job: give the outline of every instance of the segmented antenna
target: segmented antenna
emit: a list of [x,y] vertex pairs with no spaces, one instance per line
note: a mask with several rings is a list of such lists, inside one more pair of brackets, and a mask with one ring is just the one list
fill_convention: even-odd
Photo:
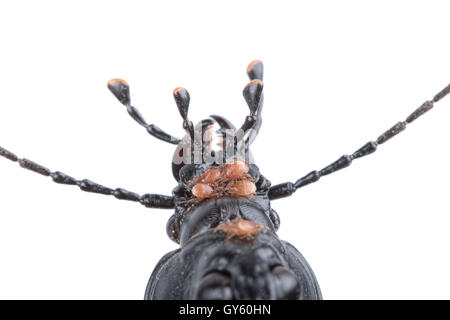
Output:
[[181,87],[178,87],[173,90],[173,95],[177,106],[181,116],[182,116],[183,120],[183,127],[188,133],[191,136],[192,144],[194,140],[194,128],[193,124],[188,118],[188,114],[190,101],[190,97],[189,93],[186,89]]
[[54,182],[61,184],[72,185],[76,185],[83,191],[107,195],[112,195],[118,199],[138,202],[147,207],[152,208],[170,209],[174,208],[174,197],[155,194],[145,194],[141,196],[139,194],[120,188],[112,189],[108,187],[98,184],[87,179],[78,180],[70,176],[59,171],[52,172],[47,168],[35,162],[25,158],[20,158],[13,153],[2,147],[0,147],[0,155],[14,162],[18,162],[20,166],[24,168],[45,176],[50,176]]
[[126,107],[129,114],[136,122],[145,128],[149,134],[163,141],[173,144],[178,144],[180,141],[180,139],[176,138],[165,132],[157,126],[153,124],[147,124],[147,123],[137,108],[131,105],[129,86],[125,80],[119,79],[112,79],[108,81],[107,86],[108,88],[119,101],[122,104]]
[[263,63],[259,60],[254,60],[247,66],[247,73],[251,81],[243,88],[243,95],[251,113],[245,118],[243,125],[240,127],[240,134],[245,133],[241,136],[235,138],[235,152],[237,152],[237,144],[244,139],[245,145],[245,158],[249,157],[249,148],[255,139],[262,124],[262,116],[261,118],[264,97],[263,99]]
[[[247,72],[248,76],[250,80],[258,80],[263,81],[264,67],[262,61],[258,60],[254,60],[248,65]],[[258,98],[259,102],[257,108],[255,112],[257,117],[257,121],[253,129],[255,133],[253,138],[247,144],[251,144],[258,133],[260,128],[262,124],[262,117],[261,117],[264,100],[264,95],[261,88],[261,92]]]
[[262,81],[263,80],[264,68],[262,61],[258,60],[254,60],[248,65],[247,69],[247,73],[250,79],[251,80],[258,79]]
[[243,95],[246,102],[248,106],[250,111],[250,115],[246,117],[245,121],[241,128],[245,132],[250,128],[254,131],[254,135],[253,139],[247,139],[246,143],[251,144],[258,133],[262,123],[261,115],[262,111],[264,97],[263,96],[263,63],[259,60],[254,60],[249,64],[247,69],[247,73],[251,81],[244,87],[243,91]]
[[259,110],[258,108],[260,104],[263,89],[263,85],[262,81],[258,79],[253,80],[247,84],[243,90],[243,94],[244,98],[247,103],[250,110],[250,114],[255,116],[257,115]]

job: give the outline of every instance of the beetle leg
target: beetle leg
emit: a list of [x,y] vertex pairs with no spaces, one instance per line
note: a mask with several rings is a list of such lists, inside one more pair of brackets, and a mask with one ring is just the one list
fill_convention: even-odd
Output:
[[330,174],[347,167],[351,164],[353,160],[366,156],[376,151],[378,146],[384,143],[406,129],[406,126],[414,121],[433,108],[435,102],[436,103],[450,93],[450,84],[435,95],[432,99],[425,102],[414,111],[403,121],[398,122],[382,134],[374,141],[370,141],[350,155],[344,155],[329,165],[318,171],[313,171],[298,180],[294,183],[288,182],[269,187],[268,196],[270,200],[274,200],[292,195],[296,190],[309,184],[316,182],[323,176]]
[[51,177],[54,182],[61,184],[76,185],[83,191],[107,195],[112,195],[118,199],[138,202],[147,207],[154,208],[171,209],[175,207],[173,197],[155,194],[145,194],[141,196],[139,194],[120,188],[112,189],[108,187],[98,184],[87,179],[78,180],[68,175],[58,171],[53,172],[43,166],[25,158],[20,158],[13,153],[1,147],[0,148],[0,155],[14,162],[18,162],[20,166],[24,168],[40,174],[42,175]]

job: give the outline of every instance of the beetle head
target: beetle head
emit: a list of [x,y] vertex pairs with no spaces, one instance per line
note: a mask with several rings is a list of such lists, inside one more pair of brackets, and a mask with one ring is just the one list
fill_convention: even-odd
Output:
[[178,144],[172,159],[172,172],[175,179],[179,182],[185,182],[191,180],[196,176],[204,172],[207,167],[220,165],[224,163],[231,163],[239,159],[245,159],[248,163],[252,163],[253,158],[246,143],[250,142],[251,129],[246,132],[242,132],[234,127],[232,123],[223,117],[214,115],[209,118],[202,120],[193,128],[192,133],[188,132]]

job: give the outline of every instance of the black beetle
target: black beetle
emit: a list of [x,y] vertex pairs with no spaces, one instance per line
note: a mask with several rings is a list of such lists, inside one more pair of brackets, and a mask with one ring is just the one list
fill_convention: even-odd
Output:
[[317,181],[322,177],[349,166],[352,161],[375,152],[377,147],[404,130],[406,126],[431,109],[434,104],[450,93],[450,85],[425,102],[404,120],[397,123],[374,140],[367,143],[350,155],[344,155],[323,169],[311,172],[293,183],[289,182],[272,186],[253,162],[249,147],[261,127],[263,100],[263,63],[257,59],[248,66],[247,72],[251,82],[244,88],[243,95],[251,111],[239,129],[222,116],[212,115],[195,126],[188,118],[190,96],[185,88],[174,89],[174,97],[183,121],[183,127],[188,134],[181,140],[169,135],[155,125],[147,123],[130,101],[129,86],[124,80],[116,79],[108,81],[108,88],[125,107],[132,118],[158,139],[177,145],[172,162],[172,172],[178,183],[170,196],[154,194],[139,195],[121,188],[111,189],[86,179],[78,180],[59,171],[54,172],[30,160],[19,157],[0,146],[0,155],[34,172],[51,177],[54,182],[78,186],[84,191],[114,196],[119,199],[138,202],[149,208],[176,209],[167,224],[167,232],[170,238],[180,244],[180,248],[165,255],[159,262],[150,278],[145,295],[145,299],[321,299],[321,293],[313,272],[304,258],[292,245],[279,239],[276,233],[280,223],[278,215],[270,206],[270,201],[292,195],[297,189]]

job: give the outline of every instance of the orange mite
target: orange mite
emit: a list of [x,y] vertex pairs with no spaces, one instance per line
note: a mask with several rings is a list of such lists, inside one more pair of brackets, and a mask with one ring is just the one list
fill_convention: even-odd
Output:
[[216,182],[219,178],[220,178],[221,174],[220,170],[216,168],[214,168],[207,170],[201,177],[201,182],[204,183],[208,184]]
[[255,193],[256,192],[256,188],[255,184],[251,181],[247,180],[239,180],[241,181],[237,181],[231,185],[228,189],[229,193],[235,196],[250,196],[250,195]]
[[225,232],[230,238],[234,238],[249,239],[261,232],[262,230],[268,228],[262,224],[258,224],[251,221],[238,219],[235,219],[228,222],[221,223],[216,227],[213,230]]
[[226,178],[229,180],[233,180],[238,178],[242,176],[246,173],[248,172],[248,167],[247,165],[244,161],[238,160],[234,162],[226,165],[225,174]]
[[222,165],[218,167],[210,168],[207,170],[200,176],[194,179],[194,185],[192,189],[193,195],[198,198],[203,199],[215,197],[225,194],[238,197],[241,196],[248,196],[256,192],[256,187],[251,178],[246,178],[248,171],[248,166],[244,161],[238,160],[234,162]]
[[195,197],[202,198],[209,198],[213,196],[214,192],[213,188],[208,184],[201,183],[197,183],[192,189],[192,192]]

